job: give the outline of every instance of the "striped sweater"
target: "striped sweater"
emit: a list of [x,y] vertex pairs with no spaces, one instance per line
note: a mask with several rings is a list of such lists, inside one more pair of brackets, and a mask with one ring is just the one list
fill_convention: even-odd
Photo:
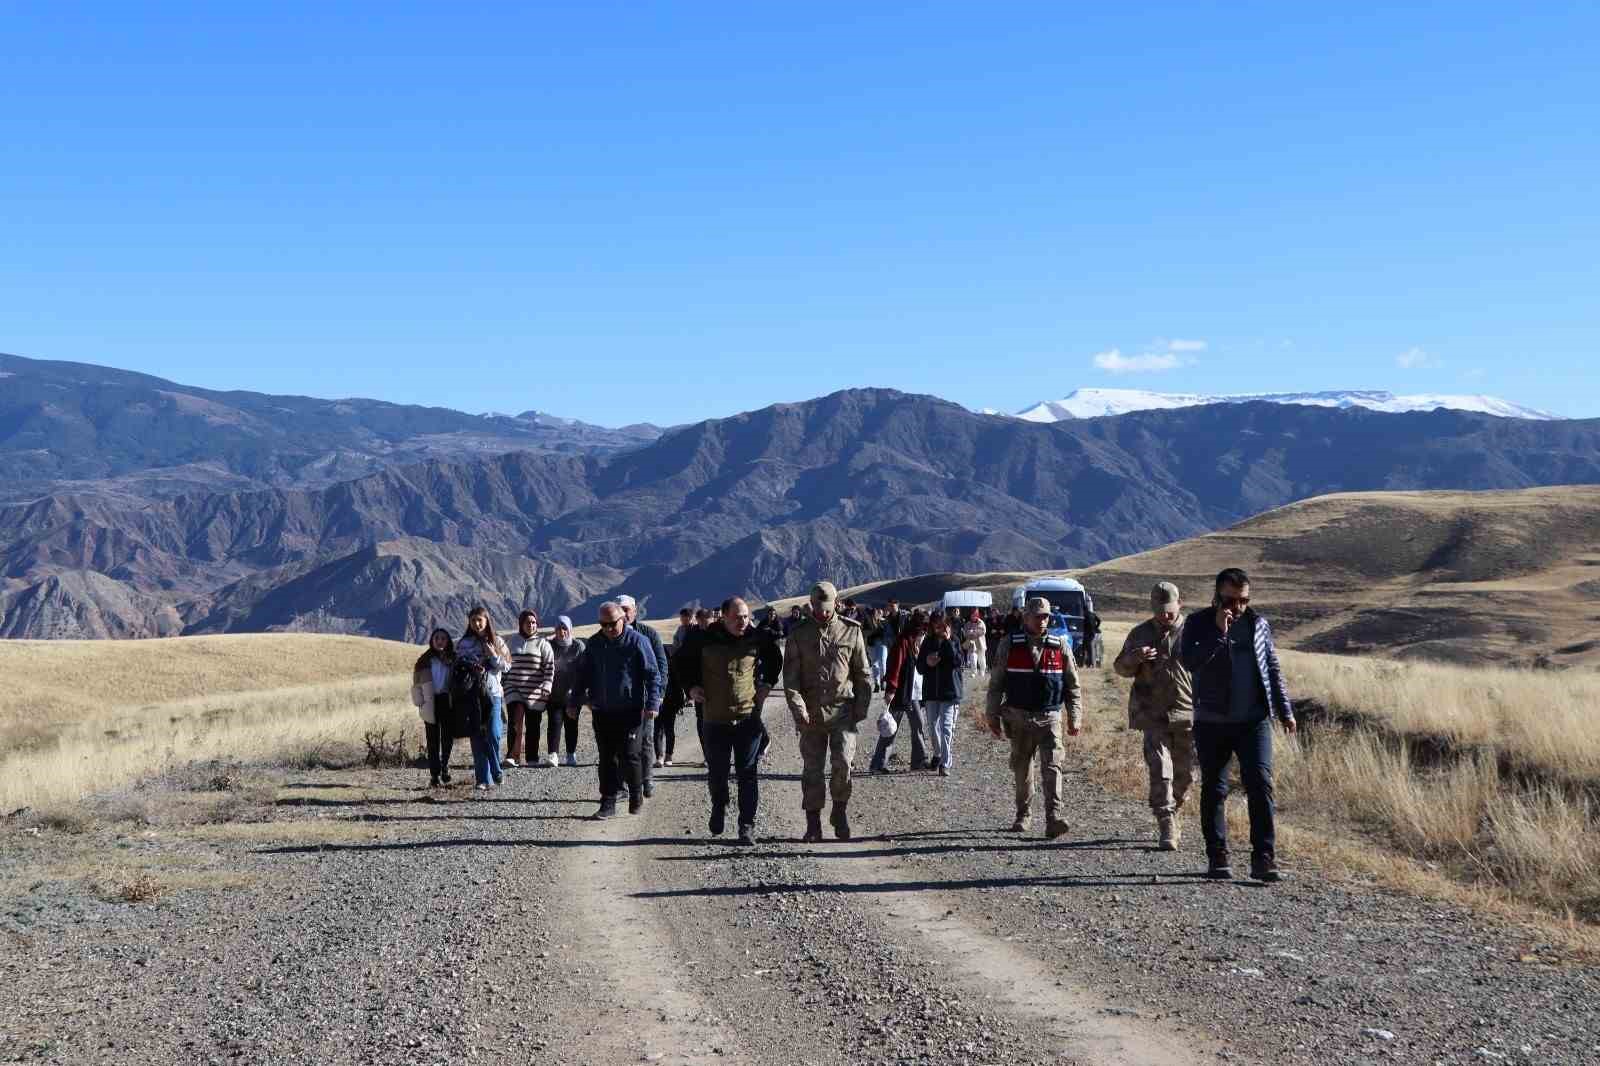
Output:
[[554,650],[546,638],[537,634],[527,638],[513,633],[506,642],[511,654],[511,664],[504,674],[502,680],[505,692],[505,700],[542,708],[549,699],[554,678],[555,660]]

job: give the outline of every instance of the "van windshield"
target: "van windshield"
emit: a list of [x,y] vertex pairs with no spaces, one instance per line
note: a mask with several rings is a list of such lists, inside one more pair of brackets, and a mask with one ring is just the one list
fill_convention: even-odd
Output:
[[1054,611],[1071,617],[1084,618],[1084,594],[1078,591],[1056,590],[1029,590],[1026,594],[1027,598],[1042,596],[1049,601]]

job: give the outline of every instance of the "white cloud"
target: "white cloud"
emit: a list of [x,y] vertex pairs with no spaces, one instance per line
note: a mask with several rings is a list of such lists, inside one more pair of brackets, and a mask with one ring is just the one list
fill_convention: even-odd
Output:
[[1396,365],[1403,369],[1437,369],[1443,365],[1442,361],[1435,356],[1421,348],[1414,346],[1396,356]]
[[1127,357],[1116,348],[1093,355],[1093,363],[1097,368],[1113,373],[1140,373],[1164,371],[1178,368],[1184,362],[1178,355],[1171,352],[1163,353],[1146,353]]
[[1166,343],[1167,351],[1176,353],[1205,351],[1208,347],[1208,343],[1204,340],[1186,339],[1172,339]]

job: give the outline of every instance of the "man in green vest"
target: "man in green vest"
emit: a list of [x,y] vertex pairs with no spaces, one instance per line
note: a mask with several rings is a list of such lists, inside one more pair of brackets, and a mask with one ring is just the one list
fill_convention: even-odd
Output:
[[781,680],[784,656],[769,631],[753,627],[750,607],[741,597],[733,597],[723,603],[721,620],[709,628],[692,632],[674,657],[673,668],[681,671],[682,684],[691,699],[704,705],[702,737],[712,809],[708,828],[714,837],[723,833],[729,797],[729,767],[732,762],[738,781],[738,843],[753,846],[758,800],[758,771],[762,741],[766,733],[760,714],[768,694]]

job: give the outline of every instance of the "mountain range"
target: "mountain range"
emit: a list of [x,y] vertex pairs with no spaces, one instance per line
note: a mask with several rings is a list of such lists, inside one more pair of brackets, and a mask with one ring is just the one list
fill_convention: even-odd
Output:
[[[257,394],[231,394],[222,412],[181,398],[150,412],[115,413],[102,393],[112,387],[147,396],[157,378],[118,384],[80,367],[77,387],[57,378],[47,411],[0,422],[0,456],[13,476],[30,473],[17,443],[40,444],[34,478],[46,490],[0,505],[0,636],[73,637],[306,629],[420,639],[433,624],[459,625],[469,605],[484,601],[503,625],[523,606],[588,617],[601,598],[627,590],[657,614],[738,591],[762,600],[794,593],[821,575],[845,585],[932,571],[1031,570],[1087,565],[1216,529],[1293,500],[1341,490],[1510,488],[1600,481],[1600,421],[1529,421],[1447,410],[1398,414],[1259,402],[1241,403],[1220,421],[1214,408],[1195,407],[1047,424],[975,414],[943,399],[863,388],[668,430],[597,430],[585,447],[544,437],[528,419],[476,419],[475,428],[510,420],[534,444],[498,455],[458,446],[448,459],[413,455],[432,446],[405,432],[425,410],[363,401],[286,403],[272,426]],[[310,455],[355,437],[370,445],[354,459],[376,470],[329,481],[305,469]],[[218,488],[197,484],[196,467],[242,483]],[[321,441],[289,440],[284,427],[299,418]],[[455,442],[495,439],[452,427]],[[101,480],[50,481],[49,474],[93,475]]]
[[1389,413],[1429,411],[1441,408],[1487,414],[1502,417],[1553,421],[1557,415],[1487,395],[1433,394],[1396,395],[1382,390],[1344,390],[1309,392],[1217,395],[1165,393],[1129,389],[1081,388],[1058,400],[1041,402],[1017,412],[1016,417],[1029,421],[1046,423],[1074,419],[1116,416],[1144,410],[1166,410],[1223,403],[1263,402],[1344,409],[1359,408]]
[[205,491],[313,487],[334,484],[398,464],[428,459],[495,455],[517,450],[574,454],[605,453],[639,445],[660,436],[661,429],[644,424],[611,429],[532,411],[516,415],[473,415],[447,409],[360,399],[331,400],[193,388],[143,374],[87,364],[45,361],[0,354],[0,500],[28,500],[52,492],[121,496],[133,500]]

